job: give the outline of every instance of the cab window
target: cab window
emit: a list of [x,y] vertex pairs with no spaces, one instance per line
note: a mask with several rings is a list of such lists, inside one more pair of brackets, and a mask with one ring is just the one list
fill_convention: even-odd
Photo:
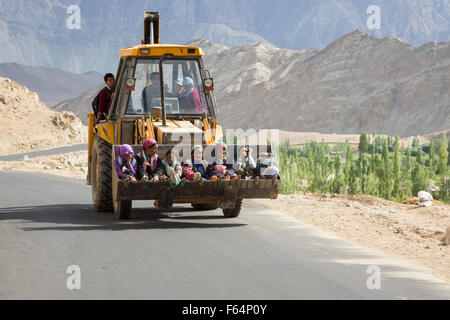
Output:
[[[164,101],[167,115],[199,115],[206,112],[207,106],[198,64],[198,60],[182,59],[164,60],[162,69],[164,82],[163,87]],[[126,114],[151,114],[153,108],[161,108],[161,78],[158,59],[138,59],[136,65],[134,76],[136,80],[135,85],[135,90],[130,92]]]

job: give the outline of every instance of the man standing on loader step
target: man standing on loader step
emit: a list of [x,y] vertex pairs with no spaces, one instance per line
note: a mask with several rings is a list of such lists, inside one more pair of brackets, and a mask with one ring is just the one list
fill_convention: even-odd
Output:
[[108,113],[114,93],[115,81],[113,73],[108,73],[104,75],[105,86],[98,94],[98,112],[96,116],[95,125],[101,120],[106,119],[106,116]]

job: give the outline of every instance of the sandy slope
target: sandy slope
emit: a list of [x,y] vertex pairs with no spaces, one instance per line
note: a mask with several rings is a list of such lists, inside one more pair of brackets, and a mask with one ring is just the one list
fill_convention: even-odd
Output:
[[18,84],[6,78],[0,78],[0,154],[10,154],[24,152],[32,150],[48,149],[54,147],[71,145],[87,142],[87,127],[83,126],[80,120],[71,112],[56,112],[50,109],[41,102],[37,94]]

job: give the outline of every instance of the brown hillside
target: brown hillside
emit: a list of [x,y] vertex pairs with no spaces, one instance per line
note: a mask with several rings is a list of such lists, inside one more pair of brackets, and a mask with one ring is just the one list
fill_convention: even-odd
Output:
[[62,146],[83,143],[87,142],[87,129],[75,115],[71,112],[66,111],[62,112],[56,112],[50,109],[41,102],[37,94],[18,84],[6,78],[0,78],[0,142],[0,154],[8,154],[24,152],[32,150],[45,149],[57,146]]

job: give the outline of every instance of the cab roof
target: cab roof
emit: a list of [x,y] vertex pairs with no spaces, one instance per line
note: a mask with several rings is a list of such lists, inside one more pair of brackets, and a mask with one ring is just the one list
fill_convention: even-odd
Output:
[[193,46],[178,45],[164,44],[146,44],[144,45],[140,45],[123,48],[120,49],[118,56],[122,57],[131,56],[137,56],[142,57],[149,56],[161,56],[165,54],[170,54],[174,56],[185,57],[191,56],[196,57],[205,56],[201,48]]

